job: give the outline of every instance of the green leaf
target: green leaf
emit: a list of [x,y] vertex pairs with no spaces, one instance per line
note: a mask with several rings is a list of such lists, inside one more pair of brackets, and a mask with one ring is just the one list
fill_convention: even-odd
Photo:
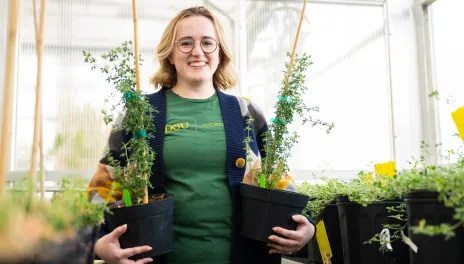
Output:
[[266,188],[266,179],[265,175],[261,175],[260,178],[259,183],[260,181],[260,187],[262,188]]
[[129,191],[126,189],[124,189],[123,192],[123,199],[126,207],[128,207],[132,206],[131,196],[130,195]]

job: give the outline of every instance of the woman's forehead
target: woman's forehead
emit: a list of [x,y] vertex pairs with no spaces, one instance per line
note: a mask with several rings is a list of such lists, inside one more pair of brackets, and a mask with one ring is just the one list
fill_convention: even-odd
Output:
[[190,37],[194,39],[199,38],[209,37],[217,39],[217,35],[212,21],[206,17],[200,16],[193,16],[182,19],[179,23],[177,27],[176,37],[177,39],[186,37]]

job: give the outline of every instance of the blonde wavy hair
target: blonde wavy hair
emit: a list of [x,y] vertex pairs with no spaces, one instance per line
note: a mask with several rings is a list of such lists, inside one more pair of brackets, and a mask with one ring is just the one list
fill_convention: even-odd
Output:
[[215,88],[225,90],[235,86],[237,83],[237,78],[235,74],[232,70],[231,61],[231,54],[223,38],[223,28],[221,24],[209,10],[201,6],[183,9],[178,15],[171,20],[163,34],[160,42],[156,49],[156,57],[159,64],[159,67],[156,73],[150,78],[150,82],[156,89],[160,86],[173,87],[177,84],[177,79],[175,67],[170,63],[168,58],[175,47],[175,38],[179,21],[187,17],[194,16],[204,16],[212,21],[220,44],[218,47],[219,49],[219,64],[213,76],[213,84]]

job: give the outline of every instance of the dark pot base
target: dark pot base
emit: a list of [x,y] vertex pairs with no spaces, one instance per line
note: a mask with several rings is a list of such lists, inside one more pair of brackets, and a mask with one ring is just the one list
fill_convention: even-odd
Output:
[[297,193],[279,190],[272,190],[258,187],[253,185],[243,183],[240,185],[241,201],[241,212],[240,216],[241,234],[245,237],[258,241],[267,242],[270,235],[278,235],[271,229],[278,226],[285,229],[296,230],[296,224],[291,217],[297,214],[301,214],[308,202],[309,198],[308,196]]
[[171,251],[172,246],[173,230],[174,195],[170,194],[165,194],[165,198],[156,202],[128,207],[124,207],[111,209],[114,214],[105,214],[105,221],[110,231],[122,225],[127,224],[127,230],[119,239],[122,248],[129,248],[147,245],[153,248],[151,251],[139,254],[132,257],[129,259],[136,260],[144,258],[149,258],[165,254]]
[[[434,264],[438,263],[455,264],[460,264],[464,263],[464,228],[462,227],[455,229],[456,237],[446,241],[443,236],[433,236],[416,235],[409,230],[409,236],[419,249],[417,253],[410,250],[410,264]],[[407,205],[408,226],[417,226],[420,220],[425,219],[427,224],[439,225],[441,223],[455,224],[457,222],[453,218],[454,210],[445,206],[437,198],[439,194],[432,192],[415,192],[407,195],[405,201]]]

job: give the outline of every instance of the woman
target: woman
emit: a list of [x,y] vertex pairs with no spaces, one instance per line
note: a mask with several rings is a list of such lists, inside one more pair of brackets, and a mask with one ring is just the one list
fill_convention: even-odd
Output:
[[[271,236],[269,244],[252,241],[241,236],[238,231],[239,185],[241,181],[251,182],[250,167],[259,165],[259,159],[265,155],[261,135],[268,129],[263,115],[254,104],[244,99],[228,95],[220,91],[233,87],[236,83],[236,78],[230,69],[231,57],[222,36],[222,29],[216,18],[204,7],[195,7],[181,11],[168,25],[157,48],[157,56],[161,66],[150,81],[156,87],[162,86],[161,90],[148,96],[152,105],[158,109],[154,122],[157,129],[152,147],[157,155],[153,165],[151,193],[169,192],[176,195],[174,218],[174,239],[172,252],[155,259],[155,263],[232,263],[236,264],[251,263],[281,263],[281,254],[299,251],[315,234],[315,225],[302,215],[294,218],[298,225],[296,232],[276,227],[275,231],[283,237]],[[127,227],[121,226],[98,240],[95,247],[96,255],[108,263],[132,263],[127,257],[151,250],[148,246],[126,249],[120,249],[118,237],[124,233]],[[111,186],[111,175],[104,157],[100,162],[99,169],[89,185],[90,200],[95,201],[108,197],[103,193],[104,186]],[[255,160],[245,166],[242,162],[246,156],[243,144],[246,135],[245,131],[246,121],[252,115],[254,119],[251,148]],[[109,149],[114,152],[120,151],[121,144],[120,135],[113,133],[109,140]],[[136,263],[147,263],[153,259],[143,259]]]

